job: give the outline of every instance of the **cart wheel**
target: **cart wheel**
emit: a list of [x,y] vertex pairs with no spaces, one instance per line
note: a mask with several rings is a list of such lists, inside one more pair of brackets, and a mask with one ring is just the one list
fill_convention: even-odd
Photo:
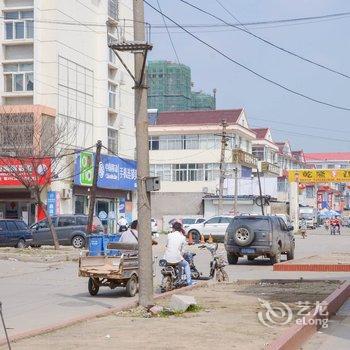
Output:
[[95,282],[93,278],[90,277],[88,281],[88,289],[91,296],[96,296],[98,293],[99,289],[99,285]]
[[126,285],[126,293],[128,297],[131,297],[135,296],[138,290],[138,279],[136,275],[133,275],[128,281]]

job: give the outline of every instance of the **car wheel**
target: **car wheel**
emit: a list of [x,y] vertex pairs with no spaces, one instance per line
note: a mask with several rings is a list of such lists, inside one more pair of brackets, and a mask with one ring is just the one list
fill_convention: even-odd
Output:
[[75,248],[80,249],[84,247],[85,245],[85,241],[84,237],[83,237],[79,235],[72,237],[72,246]]
[[17,244],[16,247],[20,249],[22,249],[26,248],[26,245],[25,240],[21,239],[20,239]]
[[287,251],[287,260],[293,260],[294,258],[294,254],[295,248],[294,243],[291,247],[291,249],[288,253]]
[[173,282],[171,276],[167,275],[163,277],[161,285],[161,291],[162,293],[170,291],[173,289]]
[[138,290],[138,280],[136,275],[133,275],[128,281],[126,285],[126,295],[129,297],[134,297],[136,294]]
[[279,246],[275,255],[270,257],[270,261],[272,265],[277,264],[281,262],[281,249]]
[[230,265],[234,265],[237,264],[238,260],[238,256],[236,254],[232,253],[227,253],[227,258],[228,262]]
[[239,226],[234,233],[234,240],[237,245],[242,246],[246,246],[252,243],[254,239],[254,232],[247,226]]
[[90,277],[88,281],[88,289],[91,296],[95,296],[97,295],[99,290],[99,286],[95,281],[94,279]]
[[191,232],[192,236],[192,239],[194,243],[198,244],[200,241],[200,233],[196,230],[191,230],[190,232],[189,230],[189,235]]

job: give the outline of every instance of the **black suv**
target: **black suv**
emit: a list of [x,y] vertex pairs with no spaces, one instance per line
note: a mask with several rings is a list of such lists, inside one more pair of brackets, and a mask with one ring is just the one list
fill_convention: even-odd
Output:
[[32,233],[26,224],[22,220],[8,219],[0,219],[0,247],[11,247],[24,248],[32,243],[33,239]]
[[287,254],[287,260],[294,259],[295,242],[293,232],[293,226],[287,226],[284,220],[277,216],[239,216],[234,218],[228,227],[226,231],[224,243],[229,264],[236,264],[239,257],[247,256],[248,260],[253,260],[259,256],[264,256],[269,258],[272,264],[281,262],[281,254]]

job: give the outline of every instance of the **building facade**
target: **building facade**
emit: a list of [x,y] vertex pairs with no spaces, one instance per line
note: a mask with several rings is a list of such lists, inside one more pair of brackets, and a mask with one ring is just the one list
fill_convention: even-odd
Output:
[[[242,108],[233,110],[199,111],[175,112],[167,112],[159,113],[154,124],[149,126],[150,166],[151,174],[161,178],[161,191],[153,195],[152,205],[155,209],[154,216],[160,218],[166,215],[194,215],[203,214],[203,197],[207,196],[217,205],[217,197],[219,189],[221,140],[222,127],[220,125],[223,119],[228,123],[227,130],[228,139],[225,154],[225,180],[234,179],[234,168],[238,169],[239,178],[244,177],[251,179],[252,169],[257,163],[252,155],[252,141],[257,137],[249,127],[245,112]],[[232,210],[232,200],[228,198],[233,192],[230,182],[226,181],[224,187],[224,193],[227,197],[224,201],[224,208],[225,212]],[[234,152],[238,153],[240,160],[239,165],[234,162]],[[173,201],[176,193],[181,200]],[[157,205],[160,197],[163,205]]]
[[[42,106],[53,109],[57,123],[64,123],[72,134],[68,142],[73,150],[85,149],[95,145],[97,140],[101,140],[108,151],[104,148],[102,153],[133,159],[135,154],[134,103],[133,82],[115,55],[108,47],[109,41],[118,39],[118,19],[133,20],[132,0],[116,0],[83,2],[76,0],[67,1],[25,0],[1,0],[0,8],[4,23],[0,30],[2,40],[0,73],[2,78],[1,91],[1,103],[14,109],[18,106],[30,113],[34,106]],[[67,162],[67,169],[55,179],[48,190],[58,192],[61,213],[87,212],[89,187],[74,181],[74,160],[67,158],[61,160]],[[123,203],[132,202],[132,191],[127,191],[117,186],[109,191],[103,188],[99,189],[96,211],[117,212],[119,200]],[[132,72],[134,62],[132,54],[122,54],[123,58]],[[133,40],[133,33],[130,29],[122,35],[128,40]]]
[[160,112],[167,111],[182,111],[194,109],[200,110],[211,109],[215,109],[215,97],[201,92],[191,91],[192,87],[191,76],[191,69],[186,65],[168,61],[148,61],[148,109],[156,109]]

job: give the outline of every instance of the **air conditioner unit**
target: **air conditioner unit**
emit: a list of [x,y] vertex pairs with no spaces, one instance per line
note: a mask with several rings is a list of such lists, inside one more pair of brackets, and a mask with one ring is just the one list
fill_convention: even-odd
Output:
[[61,194],[61,198],[64,199],[68,199],[72,198],[72,189],[63,189]]

